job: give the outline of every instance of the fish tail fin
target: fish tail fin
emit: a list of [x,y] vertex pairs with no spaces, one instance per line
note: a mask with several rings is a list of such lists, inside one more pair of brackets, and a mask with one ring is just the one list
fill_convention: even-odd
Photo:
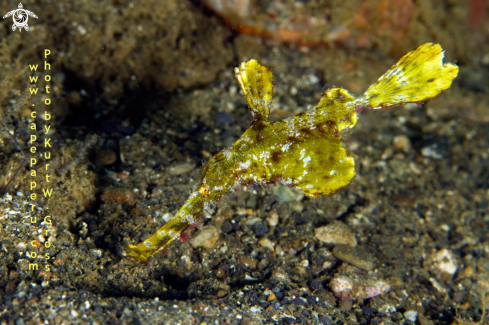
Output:
[[381,108],[403,103],[419,102],[436,97],[442,91],[447,89],[451,86],[453,79],[457,76],[459,69],[457,65],[450,63],[443,64],[444,51],[439,44],[426,43],[404,56],[372,85],[367,90],[364,94],[364,99],[372,109]]

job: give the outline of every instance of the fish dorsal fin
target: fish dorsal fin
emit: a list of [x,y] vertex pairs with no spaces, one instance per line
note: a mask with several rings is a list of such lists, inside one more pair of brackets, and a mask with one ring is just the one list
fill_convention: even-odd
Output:
[[262,65],[256,60],[249,60],[251,61],[241,63],[239,67],[235,68],[235,75],[240,85],[247,102],[247,104],[255,120],[267,121],[272,103],[273,87],[272,83],[273,81],[273,76],[270,69]]
[[337,126],[337,131],[341,132],[345,129],[350,129],[355,125],[358,119],[357,112],[353,104],[356,99],[347,90],[340,88],[333,88],[325,91],[322,95],[322,97],[317,106],[314,107],[315,117],[315,121],[329,121],[334,122]]

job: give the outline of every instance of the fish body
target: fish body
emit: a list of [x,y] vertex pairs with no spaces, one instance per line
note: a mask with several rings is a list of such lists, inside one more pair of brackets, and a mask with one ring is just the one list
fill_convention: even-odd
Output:
[[212,208],[221,197],[230,191],[239,187],[254,184],[264,185],[279,182],[302,191],[310,197],[317,197],[324,194],[332,194],[350,183],[355,174],[355,163],[353,158],[344,146],[341,137],[348,130],[355,126],[359,114],[364,108],[373,109],[385,108],[398,104],[422,101],[436,97],[441,91],[448,89],[458,73],[458,67],[452,63],[443,64],[444,51],[439,44],[426,43],[404,56],[361,96],[357,98],[344,89],[335,88],[325,91],[317,106],[293,117],[273,123],[267,120],[271,107],[273,91],[273,76],[271,70],[255,60],[251,60],[235,68],[235,73],[253,117],[253,121],[239,140],[229,148],[223,150],[214,156],[205,167],[197,190],[193,192],[179,211],[153,235],[138,245],[129,245],[126,251],[128,256],[140,262],[147,262],[150,257],[179,237],[181,233],[195,223],[205,210]]

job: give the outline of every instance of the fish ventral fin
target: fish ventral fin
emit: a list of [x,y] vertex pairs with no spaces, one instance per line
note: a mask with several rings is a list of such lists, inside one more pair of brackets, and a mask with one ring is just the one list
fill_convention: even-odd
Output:
[[419,102],[436,97],[442,91],[447,89],[451,86],[453,79],[457,76],[459,68],[455,64],[449,63],[443,64],[444,51],[439,44],[425,43],[403,57],[383,75],[378,79],[377,83],[370,86],[364,94],[363,100],[367,102],[370,107],[376,109],[391,106],[396,104],[414,102]]
[[239,83],[245,97],[248,106],[255,120],[267,121],[272,103],[273,87],[273,75],[270,69],[262,65],[256,60],[249,60],[251,61],[241,63],[240,66],[235,68],[235,75]]

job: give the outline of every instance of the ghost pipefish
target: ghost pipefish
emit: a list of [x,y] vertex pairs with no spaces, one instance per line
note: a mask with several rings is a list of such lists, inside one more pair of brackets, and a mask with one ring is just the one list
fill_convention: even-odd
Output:
[[154,234],[139,244],[127,246],[126,255],[140,262],[147,262],[150,257],[170,244],[199,219],[202,214],[226,193],[241,186],[256,184],[265,185],[278,182],[303,191],[307,195],[311,197],[334,193],[350,183],[355,174],[355,166],[354,159],[345,148],[341,139],[343,132],[351,128],[356,124],[359,114],[363,108],[374,109],[384,108],[399,104],[424,101],[435,97],[442,91],[448,89],[458,73],[458,68],[455,64],[443,63],[444,51],[439,44],[426,43],[404,56],[360,96],[355,97],[343,88],[333,88],[324,92],[317,106],[305,112],[281,121],[272,123],[267,120],[272,105],[273,77],[271,70],[255,60],[251,60],[235,68],[235,74],[253,117],[253,121],[241,137],[230,147],[221,151],[212,158],[204,168],[202,177],[198,186],[178,212]]

